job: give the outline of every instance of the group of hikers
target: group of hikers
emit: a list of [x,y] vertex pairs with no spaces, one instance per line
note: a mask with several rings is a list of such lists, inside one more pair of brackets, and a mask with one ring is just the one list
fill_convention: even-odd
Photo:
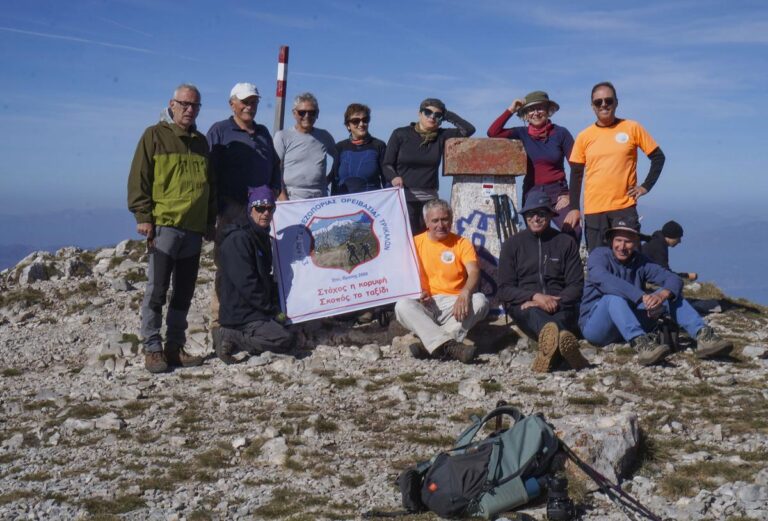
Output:
[[[194,125],[201,108],[201,92],[192,84],[179,85],[157,124],[146,129],[137,147],[128,179],[128,206],[148,244],[147,285],[141,309],[141,327],[146,369],[153,373],[202,364],[204,359],[185,352],[187,317],[195,287],[203,238],[214,241],[214,260],[217,268],[211,306],[211,330],[216,355],[227,364],[236,363],[235,352],[288,351],[294,336],[279,308],[269,231],[277,201],[368,191],[390,186],[403,188],[420,271],[420,298],[399,300],[395,305],[396,322],[419,337],[409,348],[415,358],[453,359],[468,364],[476,357],[476,345],[465,340],[468,331],[487,316],[490,301],[478,290],[480,271],[475,250],[470,241],[452,232],[452,206],[438,198],[439,167],[447,138],[473,136],[475,127],[450,110],[438,98],[427,98],[420,104],[416,121],[393,131],[387,144],[369,134],[371,109],[355,102],[344,111],[344,124],[350,137],[335,144],[330,133],[315,126],[320,104],[310,92],[295,96],[292,112],[296,124],[271,136],[267,128],[255,121],[261,94],[252,83],[238,83],[230,91],[231,116],[212,125],[205,136]],[[683,228],[672,220],[651,237],[641,235],[636,203],[655,185],[664,164],[664,153],[640,123],[616,117],[617,93],[610,81],[593,86],[590,101],[597,120],[573,138],[569,131],[550,120],[560,107],[541,90],[516,100],[489,126],[488,137],[520,139],[528,156],[521,212],[527,227],[503,243],[498,263],[498,298],[521,331],[537,342],[538,350],[532,370],[546,373],[563,361],[577,370],[589,364],[579,351],[579,335],[595,346],[627,341],[636,351],[639,364],[659,364],[671,351],[670,341],[656,331],[664,321],[680,325],[695,342],[698,357],[727,355],[733,345],[716,334],[682,296],[682,276],[695,280],[696,274],[670,272],[667,250],[680,242]],[[650,158],[650,170],[642,184],[637,183],[637,147]],[[588,252],[585,277],[579,250],[583,231]],[[503,127],[515,113],[526,125],[508,128]],[[161,335],[165,302],[166,343]],[[570,185],[563,168],[570,163]],[[584,207],[579,209],[583,183]],[[456,128],[442,128],[443,120]],[[648,241],[641,254],[641,238]]]

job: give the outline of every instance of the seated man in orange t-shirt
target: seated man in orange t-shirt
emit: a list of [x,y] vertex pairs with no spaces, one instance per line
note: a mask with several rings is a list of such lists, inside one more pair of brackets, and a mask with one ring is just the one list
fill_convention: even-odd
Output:
[[418,336],[423,345],[411,345],[411,353],[417,358],[455,359],[467,364],[475,358],[475,347],[463,343],[468,331],[487,315],[489,307],[487,298],[481,292],[476,292],[480,276],[476,253],[472,244],[465,239],[451,232],[452,220],[452,210],[447,202],[437,199],[426,203],[422,209],[427,231],[413,237],[419,262],[422,294],[419,300],[405,299],[398,301],[395,307],[396,318],[404,326]]

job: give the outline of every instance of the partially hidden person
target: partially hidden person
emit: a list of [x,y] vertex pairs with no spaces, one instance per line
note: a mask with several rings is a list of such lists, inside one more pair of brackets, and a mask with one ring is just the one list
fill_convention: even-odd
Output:
[[[548,93],[541,91],[534,91],[527,94],[525,98],[515,99],[509,107],[492,123],[487,132],[488,137],[515,139],[522,141],[527,157],[527,169],[523,181],[523,206],[532,188],[536,187],[546,192],[555,212],[552,220],[559,229],[572,235],[578,244],[581,239],[581,228],[578,224],[574,229],[565,224],[565,218],[570,209],[569,187],[566,180],[565,163],[571,153],[574,140],[568,129],[552,122],[551,118],[560,108],[558,104],[550,99]],[[503,127],[515,113],[528,125],[508,128]]]
[[[438,98],[427,98],[419,105],[418,120],[407,126],[398,128],[393,131],[387,144],[384,162],[384,175],[392,186],[404,188],[411,230],[414,235],[421,233],[426,229],[422,209],[425,203],[438,198],[439,178],[439,166],[442,160],[445,140],[449,138],[458,137],[471,137],[474,133],[476,128],[453,112],[447,110],[445,104]],[[441,128],[442,121],[453,124],[455,128]]]
[[[563,224],[574,228],[580,221],[580,200],[583,180],[584,185],[583,226],[588,252],[605,245],[605,232],[618,220],[629,219],[638,223],[637,200],[651,190],[660,176],[665,160],[664,153],[644,127],[635,121],[616,117],[618,99],[615,87],[609,82],[601,82],[592,87],[591,104],[597,120],[577,135],[569,160],[571,164],[570,189],[570,209]],[[650,160],[649,172],[642,183],[638,185],[637,172],[637,151],[639,147]]]
[[529,192],[527,200],[521,211],[527,227],[503,243],[499,258],[498,281],[498,297],[521,330],[530,338],[538,340],[538,352],[532,366],[533,372],[550,372],[563,358],[572,369],[582,369],[590,364],[581,354],[576,336],[578,332],[578,306],[583,292],[583,267],[579,253],[579,247],[571,236],[553,228],[550,223],[557,214],[552,207],[551,198],[547,191],[537,187]]
[[327,161],[329,155],[334,163],[337,159],[334,139],[329,132],[315,126],[320,112],[318,100],[313,94],[306,92],[295,97],[292,112],[295,122],[294,126],[278,131],[274,137],[274,145],[281,162],[282,178],[283,185],[279,200],[316,198],[327,196],[329,180]]
[[[732,343],[719,337],[703,320],[682,294],[682,281],[678,276],[650,260],[639,251],[639,225],[635,220],[616,220],[613,226],[607,230],[606,241],[610,246],[597,248],[588,256],[586,283],[580,311],[579,325],[585,339],[595,346],[603,346],[616,342],[627,342],[636,350],[638,363],[645,366],[660,363],[671,351],[671,347],[654,331],[661,315],[666,314],[696,341],[696,354],[700,359],[725,355],[733,349]],[[651,293],[645,289],[649,283],[659,288]]]
[[259,354],[265,351],[287,352],[292,344],[293,336],[284,323],[284,318],[279,308],[277,285],[273,270],[270,228],[276,207],[274,193],[271,186],[264,185],[249,189],[247,210],[248,218],[246,224],[230,224],[223,229],[220,250],[220,303],[219,316],[220,326],[214,334],[214,345],[217,356],[228,365],[238,361],[233,355],[241,349],[251,354]]
[[[128,207],[137,221],[137,232],[147,238],[149,261],[147,272],[148,280],[141,308],[141,333],[145,354],[145,368],[152,373],[162,373],[172,368],[202,365],[202,358],[188,354],[185,349],[188,310],[194,293],[203,238],[212,239],[216,214],[215,191],[209,169],[209,148],[205,136],[196,129],[195,123],[201,107],[200,91],[192,84],[181,84],[175,90],[167,108],[161,115],[161,121],[145,130],[136,148],[128,180]],[[167,329],[165,346],[161,334],[163,311],[172,279],[173,285],[165,319]]]
[[475,358],[476,346],[464,342],[468,331],[488,314],[489,306],[488,299],[477,290],[480,277],[480,271],[474,246],[466,239],[450,231],[453,218],[451,207],[445,200],[433,199],[424,204],[422,212],[428,230],[414,237],[414,241],[419,265],[422,292],[419,299],[401,299],[395,305],[395,315],[398,322],[417,336],[421,341],[410,346],[411,354],[417,358],[453,359],[468,364]]
[[[669,263],[669,248],[673,248],[679,245],[682,241],[684,231],[681,225],[674,220],[670,220],[662,226],[661,230],[656,230],[650,237],[642,235],[642,239],[646,241],[642,246],[642,253],[647,256],[650,260],[660,265],[666,269],[671,270]],[[683,279],[694,281],[698,279],[698,274],[694,272],[674,272]]]

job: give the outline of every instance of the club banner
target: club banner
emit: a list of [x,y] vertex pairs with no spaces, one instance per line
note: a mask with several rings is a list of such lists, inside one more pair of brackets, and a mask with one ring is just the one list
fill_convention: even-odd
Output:
[[388,188],[382,190],[312,199],[280,202],[273,220],[274,253],[282,309],[291,323],[296,323],[373,307],[408,297],[415,298],[420,295],[420,282],[417,261],[409,224],[403,189]]

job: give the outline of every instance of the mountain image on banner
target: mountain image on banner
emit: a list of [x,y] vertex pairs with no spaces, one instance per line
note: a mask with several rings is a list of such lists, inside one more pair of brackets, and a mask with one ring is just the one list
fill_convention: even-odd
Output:
[[373,228],[373,218],[367,212],[361,210],[353,214],[334,216],[315,216],[307,225],[311,238],[311,257],[315,265],[321,268],[340,269],[350,273],[357,267],[376,258],[379,254],[380,242]]

